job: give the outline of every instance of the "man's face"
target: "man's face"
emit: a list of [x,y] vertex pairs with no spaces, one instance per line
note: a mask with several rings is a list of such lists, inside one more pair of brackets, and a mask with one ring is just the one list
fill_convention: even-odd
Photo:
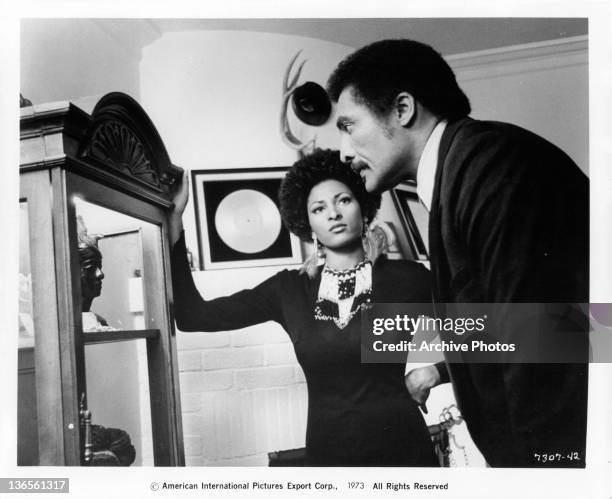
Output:
[[405,168],[407,160],[407,142],[403,140],[403,128],[393,119],[392,112],[386,121],[374,114],[366,105],[355,100],[351,87],[347,87],[340,94],[337,105],[337,126],[341,135],[340,151],[342,160],[350,164],[353,170],[359,173],[364,181],[367,191],[380,193],[397,184],[406,177]]

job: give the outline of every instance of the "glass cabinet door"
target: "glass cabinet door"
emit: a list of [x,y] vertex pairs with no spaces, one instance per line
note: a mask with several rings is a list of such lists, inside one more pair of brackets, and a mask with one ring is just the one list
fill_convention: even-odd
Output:
[[[86,400],[87,409],[91,414],[89,434],[83,437],[89,448],[85,458],[88,464],[102,464],[116,457],[121,464],[154,465],[152,412],[149,375],[152,365],[149,358],[160,338],[160,303],[166,303],[164,287],[155,282],[162,268],[160,227],[156,225],[86,201],[77,196],[73,200],[75,209],[81,292],[82,341],[84,346]],[[116,456],[109,455],[109,449],[114,443]]]

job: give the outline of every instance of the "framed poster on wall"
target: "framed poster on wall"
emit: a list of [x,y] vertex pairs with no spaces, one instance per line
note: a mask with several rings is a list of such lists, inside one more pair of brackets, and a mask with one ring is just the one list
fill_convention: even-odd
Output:
[[191,172],[194,197],[200,261],[202,270],[275,265],[298,264],[302,261],[299,239],[287,230],[281,220],[278,199],[278,190],[287,168],[268,168],[220,170],[195,170]]

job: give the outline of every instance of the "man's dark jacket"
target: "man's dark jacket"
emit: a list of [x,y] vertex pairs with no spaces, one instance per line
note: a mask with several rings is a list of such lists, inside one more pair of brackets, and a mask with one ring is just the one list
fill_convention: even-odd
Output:
[[[513,125],[465,119],[448,123],[441,140],[430,218],[430,256],[436,302],[507,303],[587,303],[589,262],[589,180],[565,153],[537,135]],[[447,356],[447,365],[457,400],[473,438],[489,465],[515,467],[550,466],[584,467],[588,371],[586,363],[558,364],[481,364],[451,363]]]

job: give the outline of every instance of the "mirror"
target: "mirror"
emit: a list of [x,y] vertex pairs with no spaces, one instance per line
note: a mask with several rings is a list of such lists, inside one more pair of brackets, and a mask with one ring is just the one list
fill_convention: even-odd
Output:
[[146,230],[160,232],[154,225],[85,201],[75,197],[76,217],[80,261],[83,333],[147,329],[143,279],[143,253],[142,232]]
[[[74,197],[80,270],[81,303],[85,349],[87,405],[92,415],[93,456],[91,465],[106,465],[96,461],[106,458],[105,452],[110,449],[114,455],[109,458],[110,465],[119,465],[111,461],[117,459],[124,464],[153,466],[153,450],[147,350],[146,340],[141,339],[128,340],[117,332],[138,331],[155,328],[154,319],[148,316],[145,288],[150,294],[157,291],[155,286],[144,284],[147,276],[143,265],[160,257],[150,241],[161,241],[160,229],[155,225]],[[96,342],[89,342],[94,335]]]

